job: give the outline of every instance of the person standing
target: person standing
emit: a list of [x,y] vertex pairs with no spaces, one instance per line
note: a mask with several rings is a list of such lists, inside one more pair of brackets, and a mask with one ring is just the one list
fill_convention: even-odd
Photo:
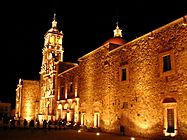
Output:
[[27,128],[27,125],[28,123],[26,119],[24,119],[24,128]]

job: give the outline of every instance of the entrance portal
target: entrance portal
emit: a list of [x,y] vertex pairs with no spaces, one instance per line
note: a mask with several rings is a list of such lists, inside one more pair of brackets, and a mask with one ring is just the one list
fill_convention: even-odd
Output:
[[175,99],[173,98],[166,98],[163,100],[164,112],[164,131],[163,131],[165,136],[173,136],[177,135],[177,113],[176,108],[177,104]]

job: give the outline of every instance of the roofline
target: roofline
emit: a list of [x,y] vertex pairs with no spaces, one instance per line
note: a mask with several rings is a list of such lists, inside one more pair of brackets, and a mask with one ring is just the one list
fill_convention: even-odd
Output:
[[82,61],[80,60],[86,57],[99,50],[100,49],[105,48],[103,47],[108,47],[110,43],[108,42],[104,44],[94,50],[93,50],[90,52],[86,54],[79,58],[78,57],[78,61]]
[[[142,38],[148,37],[153,34],[156,33],[157,33],[165,28],[180,22],[185,19],[187,18],[187,15],[184,15],[184,16],[177,19],[171,22],[160,27],[145,34],[135,39],[120,46],[110,51],[109,53],[111,53],[119,49],[120,49],[125,46],[137,41],[138,40],[140,40]],[[78,58],[78,61],[82,61],[80,60],[90,55],[95,52],[104,47],[109,46],[110,43],[108,42],[105,44],[104,44],[98,48],[97,48],[94,50],[82,56],[83,57]]]
[[58,74],[58,76],[60,76],[65,73],[79,66],[77,63],[77,65],[73,65],[75,66],[66,70],[61,73]]
[[148,37],[155,34],[156,33],[158,33],[162,30],[166,28],[171,26],[172,25],[177,24],[175,23],[179,23],[184,20],[184,17],[186,20],[187,16],[186,14],[185,16],[184,16],[173,21],[160,27],[145,34],[127,43],[114,49],[109,52],[110,53],[112,53],[118,50],[119,49],[123,48],[123,47],[128,45],[139,40],[143,38]]

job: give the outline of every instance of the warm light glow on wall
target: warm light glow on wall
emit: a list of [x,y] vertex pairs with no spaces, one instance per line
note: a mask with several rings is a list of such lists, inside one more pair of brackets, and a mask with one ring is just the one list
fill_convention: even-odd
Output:
[[141,119],[134,119],[133,122],[135,125],[136,129],[140,131],[142,134],[146,134],[150,131],[152,131],[152,130],[156,124],[155,125],[156,121],[154,124],[153,120],[152,122],[147,120],[148,121],[144,121],[143,118]]
[[67,99],[67,83],[65,86],[65,99]]
[[60,88],[58,88],[58,100],[60,100]]
[[109,126],[111,124],[110,121],[111,120],[104,120],[105,125]]
[[43,115],[38,115],[38,118],[41,123],[43,120]]
[[[93,68],[94,70],[93,65],[93,61],[89,60],[87,66],[86,68],[85,66],[85,76],[87,84],[85,86],[87,87],[85,87],[87,91],[87,95],[89,95],[90,94],[91,96],[94,88],[93,84],[94,86],[94,75],[93,77],[94,73]],[[88,99],[91,100],[91,99],[92,98]],[[91,68],[91,72],[90,70]]]
[[[153,120],[152,119],[150,113],[156,111],[155,106],[155,102],[150,102],[153,100],[157,100],[152,98],[154,97],[151,95],[156,92],[154,90],[151,86],[153,81],[152,78],[152,71],[150,71],[150,67],[145,65],[147,65],[147,64],[143,62],[139,64],[138,64],[141,69],[142,70],[137,73],[136,72],[137,78],[136,83],[135,81],[134,85],[133,89],[135,94],[134,95],[134,102],[138,104],[135,104],[135,105],[138,111],[132,120],[137,130],[139,130],[142,134],[153,133],[153,129],[156,125],[157,127],[157,122]],[[157,115],[156,113],[155,116]],[[147,73],[148,72],[150,73]],[[150,106],[147,106],[148,105]]]
[[[19,79],[19,86],[16,91],[17,92],[16,103],[16,115],[24,119],[30,120],[38,118],[41,122],[45,119],[66,119],[66,121],[74,121],[74,124],[79,124],[84,125],[88,128],[101,128],[102,131],[119,133],[120,126],[124,126],[125,136],[131,136],[127,139],[135,140],[134,136],[152,137],[153,136],[174,136],[178,133],[182,135],[186,133],[186,127],[187,123],[185,111],[186,106],[177,108],[185,103],[185,94],[187,88],[185,78],[186,66],[184,62],[186,62],[186,52],[184,40],[186,40],[186,28],[180,25],[172,26],[170,31],[169,26],[165,27],[154,32],[154,36],[149,34],[136,39],[121,46],[119,44],[107,43],[78,59],[80,63],[73,66],[69,63],[62,63],[64,49],[62,46],[62,40],[63,36],[62,32],[59,33],[56,27],[57,22],[54,19],[52,27],[45,36],[45,45],[43,49],[43,57],[40,75],[40,80],[37,80],[37,85],[28,83],[23,84],[24,80]],[[175,50],[176,62],[180,63],[176,67],[177,72],[165,79],[159,77],[160,64],[159,59],[163,60],[163,57],[159,57],[160,53],[171,49]],[[160,101],[167,96],[174,96],[177,102],[170,104]],[[114,37],[122,37],[122,30],[117,26],[114,32]],[[95,133],[96,136],[101,133]],[[161,69],[163,74],[163,67]]]
[[62,104],[59,104],[57,109],[60,109],[58,110],[62,109]]
[[67,114],[67,121],[71,121],[71,113],[69,111]]
[[79,113],[75,112],[74,117],[74,122],[77,123],[78,121],[78,114]]
[[67,110],[69,105],[67,102],[64,106],[64,109]]
[[71,99],[67,99],[68,103],[71,104],[73,100]]
[[31,116],[34,112],[31,111],[31,103],[29,101],[27,104],[26,102],[25,109],[26,112],[25,119],[29,121],[33,118]]
[[59,114],[60,114],[58,109],[56,112],[56,119],[59,119]]
[[139,123],[139,127],[143,129],[149,129],[150,125],[146,123]]
[[62,119],[65,119],[66,115],[66,113],[64,113],[63,112]]
[[81,113],[81,125],[85,125],[85,113]]
[[76,82],[75,84],[75,99],[77,96],[77,90],[78,90],[77,86],[78,86]]

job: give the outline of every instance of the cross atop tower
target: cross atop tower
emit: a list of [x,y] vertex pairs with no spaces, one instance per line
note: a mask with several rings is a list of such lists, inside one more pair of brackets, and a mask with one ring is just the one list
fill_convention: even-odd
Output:
[[117,29],[113,30],[114,34],[114,37],[122,37],[122,30],[120,29],[118,25],[118,20],[116,23],[116,28]]
[[53,21],[52,24],[52,28],[57,28],[56,13],[54,13]]

